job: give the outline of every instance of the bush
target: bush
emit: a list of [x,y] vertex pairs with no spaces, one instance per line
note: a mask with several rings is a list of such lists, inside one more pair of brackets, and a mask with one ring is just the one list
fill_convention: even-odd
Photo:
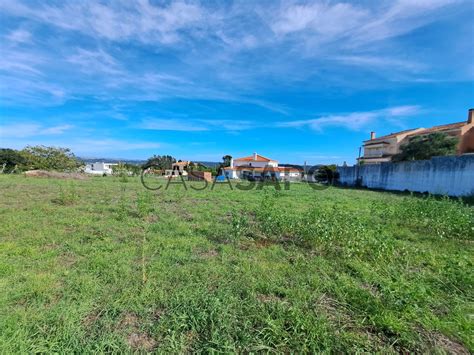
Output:
[[19,151],[11,149],[0,149],[0,169],[2,173],[10,173],[15,172],[16,168],[19,167],[24,166],[26,162],[26,158]]
[[43,170],[66,171],[76,171],[81,164],[76,158],[74,154],[67,148],[61,148],[41,146],[28,146],[19,153],[24,157],[25,161],[22,165],[22,170]]
[[393,157],[393,161],[427,160],[434,156],[443,156],[456,154],[456,150],[459,140],[458,138],[448,136],[446,133],[440,133],[438,132],[422,136],[414,136],[405,144],[400,147],[401,152]]

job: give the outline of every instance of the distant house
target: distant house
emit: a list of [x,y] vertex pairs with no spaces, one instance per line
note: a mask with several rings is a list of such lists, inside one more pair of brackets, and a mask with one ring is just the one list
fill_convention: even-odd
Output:
[[97,175],[112,175],[113,173],[112,167],[119,165],[115,163],[98,162],[94,162],[96,163],[90,163],[86,164],[84,171],[85,173]]
[[224,173],[227,178],[232,179],[265,179],[288,180],[297,180],[302,178],[302,171],[296,168],[286,167],[278,167],[278,161],[264,157],[255,153],[253,155],[236,159],[232,159],[229,167],[224,167]]
[[172,164],[172,169],[169,169],[165,170],[165,176],[168,177],[187,176],[188,174],[188,169],[191,163],[190,161],[181,161]]
[[400,148],[402,144],[407,143],[409,139],[415,136],[420,136],[438,132],[445,133],[450,136],[459,138],[459,142],[457,150],[457,154],[463,154],[469,152],[474,152],[474,109],[470,109],[468,113],[468,117],[467,121],[437,126],[428,129],[422,128],[411,129],[394,133],[377,138],[375,136],[375,132],[371,132],[371,139],[363,142],[364,153],[360,160],[361,163],[368,164],[373,164],[391,161],[394,155],[400,153]]

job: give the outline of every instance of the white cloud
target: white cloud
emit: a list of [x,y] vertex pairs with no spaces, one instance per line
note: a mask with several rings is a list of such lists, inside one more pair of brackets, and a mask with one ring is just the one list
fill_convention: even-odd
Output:
[[198,5],[179,1],[163,6],[154,6],[147,0],[142,0],[135,2],[111,2],[107,6],[97,2],[81,2],[59,3],[60,5],[48,5],[34,6],[30,3],[23,3],[10,0],[0,2],[0,7],[3,11],[17,16],[26,17],[39,22],[47,23],[62,29],[78,31],[90,35],[110,40],[121,41],[136,39],[146,42],[158,41],[164,43],[171,43],[180,40],[179,30],[190,28],[200,23],[204,15],[204,10]]
[[2,137],[2,140],[8,138],[19,138],[40,136],[59,135],[73,128],[73,126],[67,124],[55,126],[45,127],[38,124],[32,123],[19,123],[15,124],[0,126],[0,137]]
[[423,0],[419,1],[405,0],[396,0],[388,8],[380,10],[373,14],[370,20],[364,23],[360,23],[357,29],[351,36],[355,44],[360,45],[366,43],[371,43],[399,36],[421,27],[433,21],[433,14],[451,5],[463,2],[463,0]]
[[299,128],[308,127],[314,130],[319,131],[326,127],[341,127],[356,131],[360,130],[365,127],[372,124],[378,120],[386,120],[391,121],[405,117],[412,116],[420,112],[420,106],[410,106],[402,106],[392,107],[380,110],[361,112],[357,112],[340,115],[329,115],[314,119],[283,122],[279,123],[277,126],[285,128]]
[[26,43],[31,42],[32,36],[30,32],[26,30],[20,28],[12,31],[7,35],[5,36],[7,40],[13,43]]
[[143,121],[139,128],[143,129],[163,131],[184,131],[188,132],[199,131],[206,131],[210,129],[204,126],[198,122],[186,120],[172,119],[148,119],[150,120]]
[[[445,8],[462,1],[451,0],[371,2],[314,1],[310,2],[285,1],[261,3],[253,2],[214,3],[189,1],[153,2],[149,0],[100,2],[30,2],[23,0],[2,0],[0,4],[0,12],[25,26],[10,29],[6,36],[13,43],[31,43],[4,46],[0,60],[0,70],[5,74],[0,79],[1,96],[7,104],[21,103],[54,104],[82,96],[97,97],[102,100],[157,101],[168,99],[202,99],[249,104],[284,114],[289,111],[283,105],[264,101],[262,93],[277,86],[283,89],[305,86],[310,90],[318,90],[315,78],[324,81],[325,87],[350,88],[381,86],[389,82],[428,82],[435,76],[433,67],[440,64],[438,56],[423,57],[423,51],[414,51],[396,38],[438,20]],[[472,64],[453,65],[449,76],[437,80],[455,80],[472,76]],[[42,33],[27,32],[40,27]],[[357,68],[349,73],[348,66]]]
[[209,131],[213,130],[218,131],[229,131],[234,132],[256,128],[257,126],[255,122],[242,120],[226,120],[194,119],[150,119],[142,121],[138,128],[142,129],[164,131],[184,131],[188,132],[205,131]]
[[425,69],[426,65],[407,60],[397,59],[381,56],[361,55],[334,56],[332,59],[338,62],[352,66],[355,66],[367,68],[371,68],[378,71],[384,69],[389,68],[393,68],[400,69],[404,71],[413,72],[418,72]]
[[68,147],[76,156],[93,156],[97,157],[103,154],[112,157],[118,157],[118,154],[131,153],[136,157],[137,152],[158,149],[170,149],[171,145],[150,141],[142,141],[107,138],[90,139],[78,138],[67,139],[50,137],[9,137],[4,139],[0,135],[0,147],[6,147],[14,149],[22,149],[28,145],[32,146],[41,145],[59,147]]
[[117,74],[121,73],[120,65],[111,55],[104,51],[100,49],[96,51],[92,51],[78,48],[76,53],[68,57],[66,60],[71,63],[78,66],[83,72],[97,74],[95,73],[108,74]]
[[131,150],[139,150],[154,149],[163,147],[162,143],[157,142],[139,141],[125,140],[106,138],[99,138],[94,140],[90,139],[78,140],[74,140],[69,143],[64,143],[74,151],[80,154],[88,153],[107,152],[121,152]]
[[67,131],[75,127],[73,126],[68,124],[64,124],[64,125],[55,126],[41,129],[39,135],[55,135],[62,134],[66,131]]
[[347,3],[338,3],[332,4],[320,2],[302,5],[296,4],[292,4],[288,6],[282,6],[277,16],[276,21],[270,26],[277,35],[285,35],[291,33],[305,30],[309,30],[324,36],[333,37],[344,33],[354,28],[368,18],[369,14],[366,10],[355,7]]
[[42,75],[42,71],[38,67],[45,63],[45,60],[42,55],[35,53],[31,53],[23,50],[2,48],[2,54],[0,57],[0,71],[2,71],[11,74],[13,73],[18,74],[25,76],[36,75],[34,76]]

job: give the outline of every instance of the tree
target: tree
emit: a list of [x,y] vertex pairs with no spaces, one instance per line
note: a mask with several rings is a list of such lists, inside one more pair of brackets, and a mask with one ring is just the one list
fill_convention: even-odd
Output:
[[232,157],[233,156],[227,155],[226,155],[222,157],[223,163],[222,162],[222,167],[229,167],[231,163]]
[[188,171],[198,171],[207,172],[212,171],[208,167],[200,163],[194,162],[190,163],[190,164],[188,168]]
[[459,139],[454,137],[450,137],[445,133],[437,132],[422,136],[415,136],[410,138],[408,142],[400,147],[401,152],[395,155],[392,160],[398,162],[402,161],[425,160],[430,159],[434,156],[440,156],[453,155],[456,153],[456,149]]
[[139,165],[127,163],[123,163],[119,162],[118,165],[116,165],[112,166],[112,170],[114,175],[121,176],[126,175],[126,176],[130,175],[137,176],[135,175],[140,175],[141,169]]
[[339,174],[337,171],[337,166],[335,165],[326,165],[319,167],[316,173],[315,178],[316,181],[325,183],[334,184],[339,178]]
[[39,145],[37,146],[28,146],[21,151],[22,156],[24,157],[26,161],[25,165],[27,169],[56,170],[54,171],[75,171],[81,164],[69,148],[51,147]]
[[155,155],[151,157],[150,157],[144,165],[144,167],[152,167],[156,169],[164,170],[172,168],[172,164],[176,162],[175,158],[169,155],[159,156],[160,155]]
[[11,149],[0,149],[0,170],[3,169],[3,173],[8,173],[12,172],[17,166],[21,168],[26,162],[25,158],[20,151],[15,150]]
[[228,155],[226,155],[222,157],[223,162],[219,164],[217,168],[216,169],[216,175],[220,175],[222,172],[223,168],[231,166],[232,156]]

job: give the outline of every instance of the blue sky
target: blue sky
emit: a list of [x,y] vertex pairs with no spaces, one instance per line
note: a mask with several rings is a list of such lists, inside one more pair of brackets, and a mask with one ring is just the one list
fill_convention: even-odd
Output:
[[354,163],[360,144],[374,130],[380,135],[412,127],[426,127],[465,120],[468,108],[474,107],[474,2],[458,0],[339,1],[146,1],[35,1],[1,0],[0,8],[0,146],[15,148],[36,144],[70,147],[76,154],[85,157],[146,158],[153,154],[171,154],[180,159],[219,161],[223,155],[244,156],[255,152],[289,163]]

